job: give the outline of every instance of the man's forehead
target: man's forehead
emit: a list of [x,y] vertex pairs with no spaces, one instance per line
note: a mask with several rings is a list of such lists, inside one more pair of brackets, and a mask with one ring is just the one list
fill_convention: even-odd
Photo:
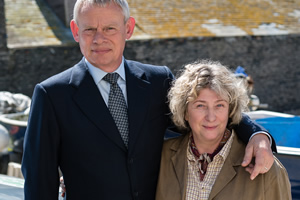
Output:
[[[103,8],[107,8],[110,4],[114,4],[113,10],[112,8],[111,10],[112,12],[116,11],[115,9],[117,9],[117,11],[118,12],[121,14],[125,22],[125,16],[124,16],[122,8],[118,5],[114,3],[107,3],[107,4],[102,6],[97,4],[87,4],[86,2],[86,5],[84,5],[79,9],[78,14],[78,18],[81,18],[87,15],[84,14],[89,14],[91,11],[91,9],[95,9],[99,8],[99,9]],[[108,22],[114,20],[113,17],[108,18],[105,16],[102,17],[106,19],[103,20]],[[100,19],[98,18],[102,16],[100,15],[96,16],[90,18],[89,20],[96,19],[94,20]],[[119,21],[117,20],[115,19],[115,21]],[[99,12],[100,14],[100,11]]]

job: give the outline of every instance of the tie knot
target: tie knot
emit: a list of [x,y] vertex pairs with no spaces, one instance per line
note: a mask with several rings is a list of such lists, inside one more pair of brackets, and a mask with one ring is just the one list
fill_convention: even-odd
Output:
[[119,74],[117,73],[108,73],[103,77],[103,81],[104,80],[110,83],[111,84],[116,84],[119,77]]

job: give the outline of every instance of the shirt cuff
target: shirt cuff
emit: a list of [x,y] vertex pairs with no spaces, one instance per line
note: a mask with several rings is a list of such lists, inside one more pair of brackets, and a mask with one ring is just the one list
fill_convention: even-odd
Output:
[[269,133],[268,133],[264,131],[261,131],[253,133],[249,139],[249,142],[255,135],[260,134],[265,134],[269,139],[270,143],[270,147],[272,147],[272,139]]

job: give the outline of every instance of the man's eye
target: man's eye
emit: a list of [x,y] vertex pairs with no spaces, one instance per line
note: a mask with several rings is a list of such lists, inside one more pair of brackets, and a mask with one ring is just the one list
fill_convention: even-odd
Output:
[[103,30],[108,34],[114,34],[116,32],[116,28],[114,27],[108,27]]
[[96,29],[90,28],[85,29],[86,32],[91,32],[95,30]]
[[217,107],[224,107],[224,104],[218,104]]

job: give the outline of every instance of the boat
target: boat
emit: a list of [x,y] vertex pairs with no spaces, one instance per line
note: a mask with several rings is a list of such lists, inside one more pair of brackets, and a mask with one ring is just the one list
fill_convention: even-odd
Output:
[[248,112],[249,117],[254,120],[265,128],[271,133],[275,140],[277,147],[277,151],[276,156],[282,163],[285,167],[288,173],[291,184],[292,194],[292,200],[300,200],[300,171],[299,173],[300,165],[300,116],[298,116],[282,113],[270,111],[262,110]]
[[[7,174],[9,171],[9,163],[12,163],[21,164],[23,152],[23,145],[24,137],[27,125],[28,116],[28,112],[19,112],[21,113],[16,113],[4,114],[0,115],[0,123],[1,127],[5,129],[8,134],[8,140],[7,145],[0,153],[0,174]],[[21,177],[19,172],[17,177]]]

